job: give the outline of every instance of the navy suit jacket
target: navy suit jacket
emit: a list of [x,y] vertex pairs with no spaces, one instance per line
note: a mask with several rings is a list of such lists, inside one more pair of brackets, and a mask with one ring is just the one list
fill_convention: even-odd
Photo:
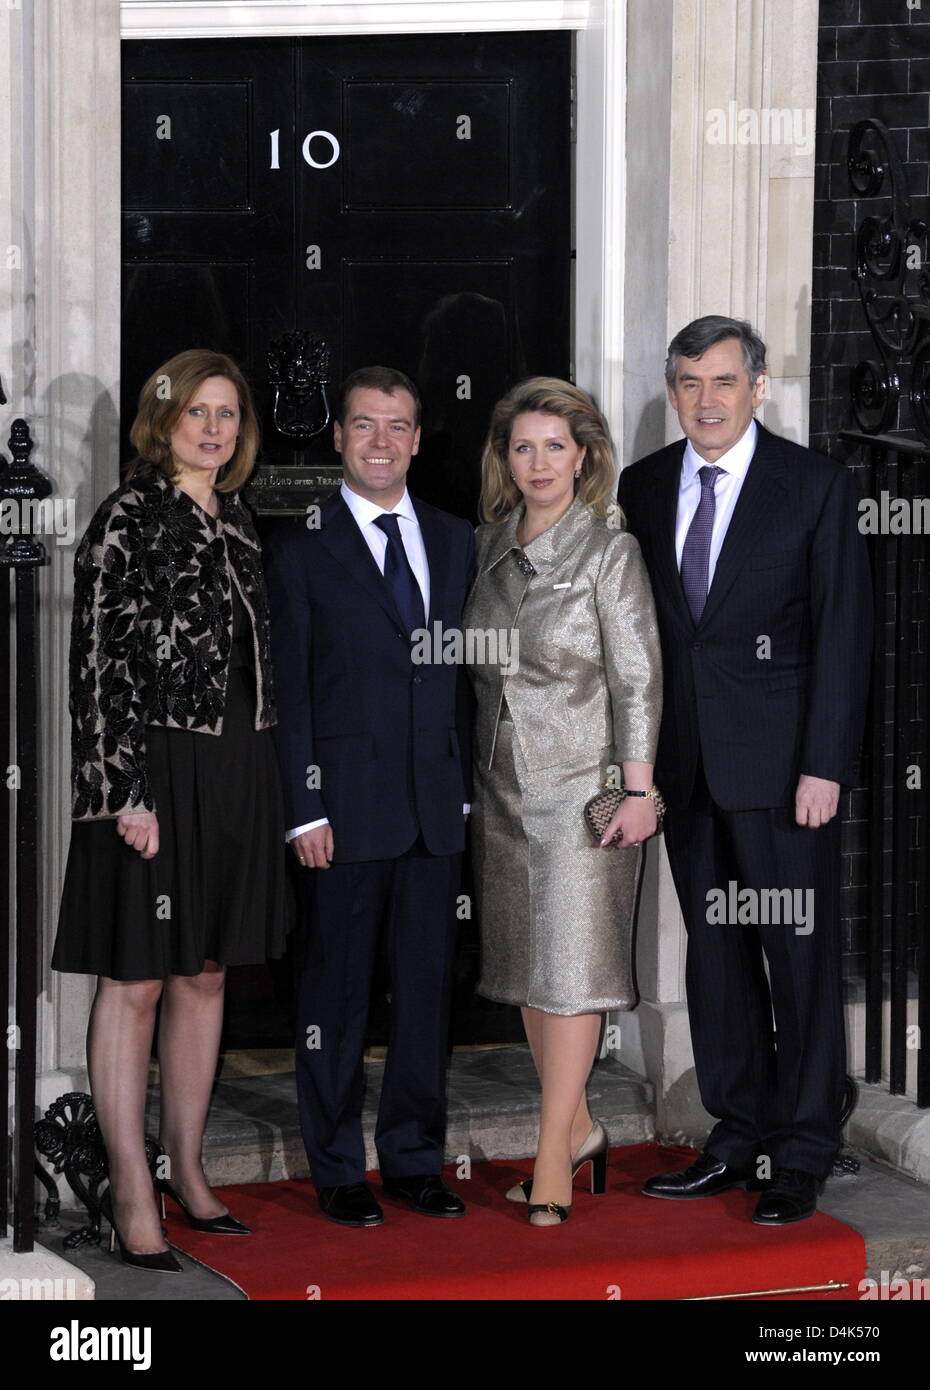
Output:
[[[414,664],[391,594],[349,508],[338,493],[323,505],[319,529],[283,524],[265,537],[265,559],[278,722],[275,732],[289,829],[327,816],[333,828],[334,863],[398,857],[410,848],[420,831],[430,854],[454,854],[464,848],[463,806],[471,796],[471,698],[463,667],[446,663]],[[474,575],[474,542],[471,525],[412,498],[421,529],[430,575],[429,628],[460,629],[463,604]]]
[[665,677],[664,707],[656,764],[656,781],[671,806],[686,804],[691,794],[699,751],[711,796],[723,810],[744,810],[792,805],[799,775],[807,774],[849,785],[854,780],[869,680],[873,605],[866,542],[858,530],[857,493],[850,471],[834,461],[758,427],[757,445],[730,521],[700,621],[695,626],[684,596],[674,549],[683,439],[629,466],[621,473],[618,498],[647,563],[657,606]]

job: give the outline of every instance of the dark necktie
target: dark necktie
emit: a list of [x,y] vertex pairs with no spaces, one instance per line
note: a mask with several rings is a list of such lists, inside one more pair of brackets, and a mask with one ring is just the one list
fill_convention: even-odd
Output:
[[389,513],[376,519],[375,524],[387,535],[384,576],[389,584],[400,616],[408,634],[426,625],[422,593],[408,559],[400,533],[399,522],[397,514]]
[[715,496],[714,489],[717,476],[725,471],[713,465],[705,465],[698,470],[701,486],[701,495],[697,509],[686,536],[683,548],[680,574],[684,593],[695,624],[699,622],[707,599],[708,589],[709,559],[715,514]]

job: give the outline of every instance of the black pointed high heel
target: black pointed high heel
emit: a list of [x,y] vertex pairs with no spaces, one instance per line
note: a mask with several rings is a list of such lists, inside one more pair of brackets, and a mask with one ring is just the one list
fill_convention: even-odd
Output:
[[178,1193],[167,1179],[156,1179],[155,1186],[160,1195],[162,1219],[165,1217],[165,1196],[170,1197],[182,1211],[192,1229],[211,1234],[225,1234],[248,1235],[252,1233],[249,1228],[228,1212],[213,1218],[198,1218],[194,1216]]
[[120,1256],[123,1263],[133,1267],[154,1272],[183,1272],[182,1266],[178,1263],[170,1249],[149,1253],[134,1252],[126,1247],[115,1224],[111,1192],[109,1186],[104,1192],[100,1200],[100,1211],[110,1225],[109,1250],[113,1254],[114,1243],[118,1243]]

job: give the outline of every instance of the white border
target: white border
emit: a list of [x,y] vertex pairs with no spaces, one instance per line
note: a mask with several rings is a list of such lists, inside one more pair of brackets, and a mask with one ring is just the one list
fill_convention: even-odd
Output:
[[582,29],[588,26],[593,0],[369,0],[365,4],[347,0],[229,0],[120,0],[121,37],[128,39],[169,39],[207,37],[238,37],[377,34],[424,32],[477,32]]
[[577,116],[574,229],[576,258],[573,317],[573,376],[578,385],[593,393],[608,423],[618,451],[622,448],[624,378],[624,278],[626,235],[626,56],[627,0],[601,0],[592,6],[590,25],[578,35],[576,53]]

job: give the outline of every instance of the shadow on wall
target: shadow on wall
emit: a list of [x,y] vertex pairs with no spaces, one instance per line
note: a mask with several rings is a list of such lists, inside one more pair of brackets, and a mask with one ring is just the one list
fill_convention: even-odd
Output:
[[[777,384],[773,395],[766,397],[761,422],[771,431],[804,446],[809,445],[808,409],[806,403],[801,409],[801,403],[792,391],[790,399],[786,393],[786,382],[797,383],[798,391],[810,376],[810,337],[811,289],[808,283],[801,287],[795,303],[796,324],[793,339],[796,351],[782,355],[780,375],[784,380],[781,385]],[[772,344],[768,343],[768,359],[772,357]],[[805,346],[808,350],[806,357],[804,353]]]
[[630,450],[624,450],[626,457],[622,460],[625,466],[642,458],[663,447],[665,443],[666,399],[664,392],[648,402],[641,414]]
[[48,387],[39,405],[35,420],[29,422],[36,445],[32,460],[51,478],[55,497],[74,499],[78,542],[99,502],[119,485],[119,415],[115,401],[105,385],[97,379],[80,373],[67,373],[57,378]]

